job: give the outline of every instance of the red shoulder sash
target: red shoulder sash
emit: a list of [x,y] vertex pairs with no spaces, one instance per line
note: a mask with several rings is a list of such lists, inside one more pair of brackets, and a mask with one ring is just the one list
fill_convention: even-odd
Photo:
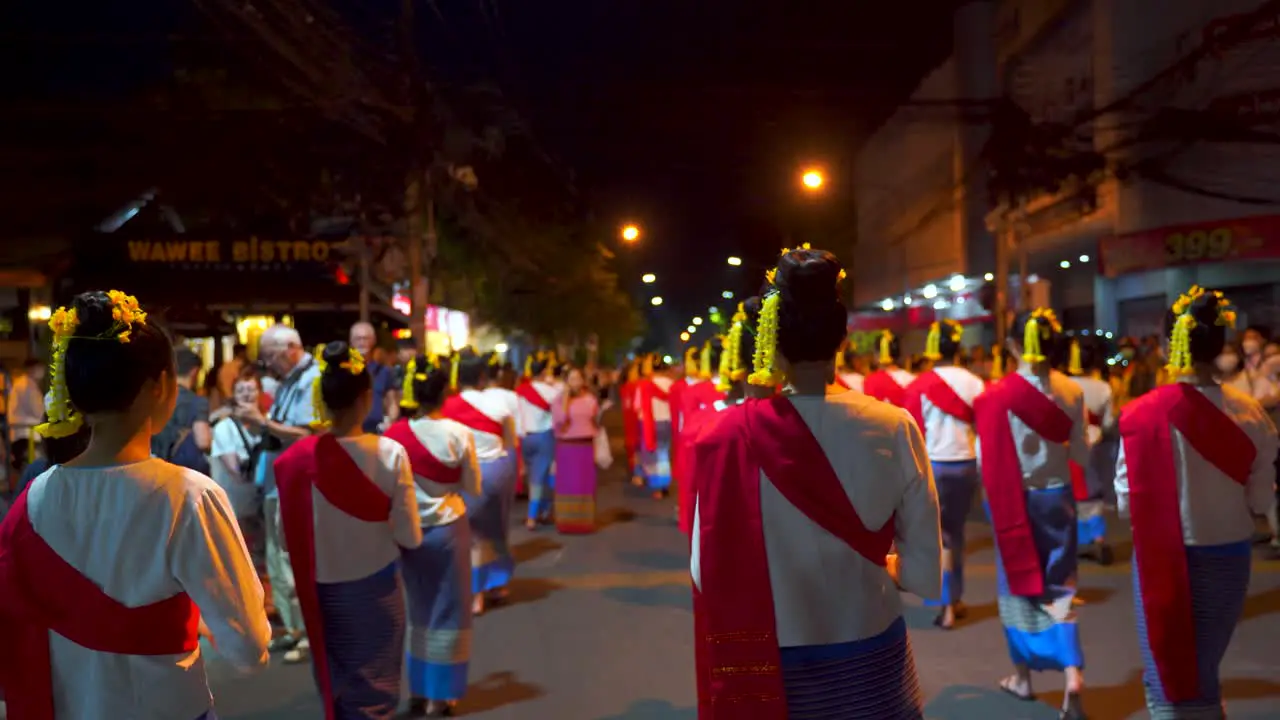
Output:
[[296,589],[311,643],[316,682],[324,704],[326,720],[334,720],[334,707],[317,585],[314,532],[313,487],[338,509],[358,519],[370,522],[385,521],[390,515],[391,499],[368,478],[331,434],[304,437],[288,448],[274,463],[279,496],[282,525],[296,582]]
[[936,371],[931,370],[918,376],[904,391],[904,406],[914,417],[922,433],[927,435],[923,412],[923,398],[927,399],[946,414],[963,422],[972,424],[974,420],[973,410]]
[[449,466],[429,451],[417,436],[407,419],[401,419],[388,428],[384,436],[396,441],[404,447],[412,469],[415,474],[428,480],[442,484],[454,484],[460,481],[462,473],[462,466]]
[[639,390],[640,396],[640,405],[638,412],[642,427],[642,437],[643,449],[648,452],[654,452],[657,448],[656,426],[653,414],[653,401],[660,400],[667,403],[672,416],[673,439],[677,428],[675,408],[671,401],[671,393],[661,388],[651,379],[647,379],[641,382]]
[[1178,429],[1197,453],[1240,485],[1247,483],[1257,449],[1242,429],[1197,389],[1181,382],[1156,388],[1126,406],[1119,423],[1128,471],[1135,558],[1150,643],[1160,679],[1170,701],[1179,702],[1199,697],[1199,681],[1188,571],[1184,552],[1178,481],[1171,427]]
[[502,424],[485,414],[458,394],[451,396],[445,400],[442,408],[443,416],[456,421],[476,431],[504,438],[504,429]]
[[880,370],[865,377],[863,392],[867,395],[881,401],[887,402],[899,407],[903,407],[905,400],[905,389],[886,371]]
[[532,381],[526,381],[521,383],[517,386],[515,391],[518,396],[523,399],[531,405],[545,412],[551,412],[551,405],[542,395],[533,384]]
[[852,388],[847,381],[844,380],[838,372],[834,376],[835,384],[846,390],[851,390]]
[[107,595],[93,582],[60,557],[34,530],[28,514],[26,492],[18,497],[0,528],[0,680],[11,717],[35,720],[54,720],[53,684],[48,632],[52,631],[84,647],[101,652],[131,655],[167,655],[193,652],[198,646],[199,611],[185,592],[142,607],[127,607]]
[[718,480],[699,487],[701,590],[694,595],[698,638],[699,718],[785,720],[787,712],[781,674],[775,615],[762,524],[759,478],[761,470],[786,498],[812,520],[872,562],[882,566],[893,541],[894,524],[891,518],[880,530],[868,530],[858,516],[821,447],[789,400],[772,397],[725,410],[694,445],[696,474]]
[[1018,373],[1011,373],[990,387],[975,403],[975,419],[982,452],[981,475],[986,490],[999,552],[1012,594],[1032,598],[1042,595],[1044,590],[1043,572],[1027,516],[1021,466],[1009,421],[1010,411],[1050,443],[1065,443],[1070,439],[1072,420],[1057,404]]

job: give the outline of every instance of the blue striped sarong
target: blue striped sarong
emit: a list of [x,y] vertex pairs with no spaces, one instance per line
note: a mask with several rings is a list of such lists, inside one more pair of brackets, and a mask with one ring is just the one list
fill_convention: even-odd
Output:
[[942,539],[944,551],[942,594],[939,599],[924,599],[925,606],[943,606],[959,603],[963,598],[964,580],[965,529],[978,482],[977,461],[943,462],[931,462],[939,499]]
[[670,451],[672,440],[672,425],[670,421],[655,421],[656,449],[652,452],[641,450],[641,462],[643,466],[644,475],[650,489],[655,490],[666,490],[670,488],[671,482],[671,474]]
[[509,543],[511,509],[514,503],[515,457],[509,453],[502,457],[481,461],[479,465],[482,478],[481,496],[464,495],[473,537],[472,556],[472,592],[479,593],[502,589],[510,582],[515,566]]
[[1085,500],[1077,502],[1078,512],[1077,529],[1079,545],[1084,546],[1106,542],[1106,528],[1105,505],[1103,500]]
[[388,718],[394,715],[400,703],[400,688],[405,631],[404,595],[398,564],[393,562],[381,571],[360,580],[335,583],[316,583],[323,624],[324,639],[334,699],[336,717],[345,719],[364,718]]
[[870,638],[845,643],[781,648],[781,664],[789,718],[793,720],[850,720],[868,718],[879,720],[920,720],[923,716],[923,699],[903,618],[898,618],[884,632]]
[[1072,488],[1066,486],[1048,489],[1030,489],[1026,491],[1027,516],[1045,575],[1043,596],[1036,598],[1011,595],[997,546],[996,557],[998,605],[1000,619],[1005,629],[1011,659],[1015,665],[1024,665],[1033,670],[1063,670],[1068,667],[1084,668],[1084,658],[1072,603],[1076,591],[1077,555],[1075,503]]
[[1149,643],[1146,620],[1135,560],[1133,579],[1138,637],[1144,665],[1143,681],[1148,709],[1153,720],[1220,720],[1224,718],[1219,675],[1219,667],[1244,608],[1251,571],[1251,549],[1249,540],[1236,543],[1210,546],[1186,546],[1185,551],[1189,578],[1200,696],[1195,700],[1173,704],[1166,699]]
[[467,688],[472,633],[471,548],[471,530],[465,518],[446,525],[424,528],[424,540],[418,548],[403,551],[404,569],[409,621],[408,675],[411,693],[416,698],[444,701],[461,699]]
[[524,437],[521,447],[526,471],[528,495],[528,519],[536,521],[546,520],[550,515],[553,504],[554,479],[552,473],[552,466],[555,456],[555,439],[552,429],[542,432],[529,434]]

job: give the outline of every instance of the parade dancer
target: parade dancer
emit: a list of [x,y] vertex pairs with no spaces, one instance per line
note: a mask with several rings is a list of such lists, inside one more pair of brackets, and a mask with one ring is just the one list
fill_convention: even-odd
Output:
[[1041,308],[1019,316],[1007,344],[1020,361],[1018,369],[990,387],[974,404],[982,481],[985,487],[996,544],[998,608],[1016,673],[1000,681],[1001,689],[1023,700],[1033,700],[1031,670],[1056,670],[1065,672],[1064,720],[1083,719],[1082,700],[1084,658],[1073,608],[1077,574],[1075,505],[1069,462],[1087,463],[1083,393],[1073,382],[1050,368],[1048,359],[1064,336],[1052,310]]
[[482,480],[482,492],[477,496],[468,496],[467,516],[473,531],[473,611],[477,616],[485,611],[486,602],[504,600],[515,566],[509,542],[511,509],[514,501],[515,457],[515,424],[507,404],[479,391],[487,382],[488,366],[486,360],[467,348],[452,357],[451,382],[461,392],[446,399],[442,409],[443,415],[472,429]]
[[555,460],[556,443],[552,419],[552,409],[560,394],[549,378],[555,357],[540,353],[526,361],[526,378],[517,387],[520,426],[524,434],[521,447],[526,473],[529,494],[526,527],[533,531],[538,525],[551,522],[553,505],[552,466]]
[[1151,717],[1176,720],[1225,719],[1218,669],[1244,607],[1250,576],[1253,517],[1272,508],[1277,446],[1276,428],[1260,404],[1246,394],[1218,383],[1213,363],[1225,346],[1227,328],[1234,327],[1236,314],[1222,293],[1194,287],[1174,304],[1168,322],[1171,337],[1167,371],[1179,381],[1157,388],[1128,403],[1120,418],[1121,448],[1116,469],[1115,486],[1120,513],[1131,518],[1133,529],[1133,573],[1138,635],[1144,663],[1143,683]]
[[898,366],[897,359],[900,354],[900,345],[898,339],[889,330],[883,330],[878,341],[878,358],[876,370],[864,379],[863,392],[873,398],[901,407],[905,401],[905,388],[915,379],[914,375]]
[[1092,343],[1082,343],[1077,339],[1072,341],[1068,366],[1071,378],[1083,391],[1087,423],[1086,437],[1090,450],[1089,462],[1073,479],[1077,504],[1078,552],[1081,556],[1094,558],[1103,565],[1110,565],[1113,560],[1113,552],[1106,535],[1105,500],[1108,486],[1112,484],[1115,465],[1115,444],[1107,440],[1115,426],[1111,385],[1101,377],[1102,358]]
[[225,492],[207,476],[151,457],[150,440],[170,419],[177,394],[173,347],[166,333],[147,318],[134,297],[115,291],[81,293],[69,308],[58,308],[49,323],[53,336],[47,423],[35,429],[47,438],[70,438],[86,423],[92,431],[87,448],[75,458],[47,469],[17,498],[0,527],[0,682],[10,719],[51,720],[58,718],[161,718],[213,720],[214,716],[199,635],[212,637],[222,658],[244,671],[266,667],[270,628],[264,611],[263,592]]
[[636,405],[636,386],[639,380],[639,371],[640,361],[636,359],[627,363],[621,384],[618,391],[624,430],[624,444],[627,461],[628,474],[635,486],[643,485],[643,481],[640,477],[639,456],[638,448],[640,431]]
[[914,720],[924,717],[922,697],[895,584],[924,597],[940,593],[940,545],[937,503],[919,431],[905,412],[853,392],[828,393],[834,378],[833,357],[844,336],[847,313],[839,298],[838,281],[844,274],[834,256],[822,251],[803,249],[784,254],[763,302],[750,382],[770,390],[785,380],[794,392],[724,409],[695,444],[695,466],[700,478],[715,478],[698,486],[691,557],[694,598],[699,715],[702,720],[810,717],[838,720],[869,717]]
[[477,497],[483,492],[473,432],[465,426],[443,416],[442,407],[449,383],[448,370],[434,366],[426,356],[418,356],[407,365],[402,404],[412,409],[413,419],[394,424],[385,435],[404,446],[414,476],[423,540],[419,547],[402,553],[409,619],[408,668],[412,712],[430,717],[449,716],[467,689],[472,640],[472,538],[463,491]]
[[318,433],[297,441],[275,461],[280,519],[311,647],[314,671],[326,720],[388,717],[399,707],[405,628],[404,590],[398,565],[401,548],[415,549],[422,541],[412,473],[404,448],[396,441],[365,432],[362,425],[375,402],[372,379],[360,352],[340,340],[326,345],[317,361],[321,369],[314,392]]
[[985,389],[984,382],[968,370],[958,365],[963,329],[956,321],[943,320],[932,323],[928,336],[925,357],[933,363],[933,368],[917,377],[905,390],[905,405],[924,435],[939,498],[943,546],[942,564],[943,578],[942,595],[939,599],[925,598],[925,605],[942,607],[934,625],[948,630],[967,613],[962,601],[964,585],[965,527],[978,483],[973,408],[974,401]]
[[856,347],[851,341],[846,340],[845,344],[837,354],[835,382],[844,389],[854,390],[858,392],[864,392],[865,375],[859,371],[859,360]]
[[692,449],[698,435],[715,414],[716,404],[724,399],[729,381],[715,370],[728,370],[721,361],[725,356],[719,342],[712,340],[705,343],[699,355],[698,370],[699,382],[688,387],[683,393],[682,430],[677,441],[680,447],[673,458],[672,463],[676,471],[678,498],[677,517],[679,528],[686,536],[691,533],[696,481],[693,465]]
[[641,381],[638,388],[638,399],[642,447],[641,460],[644,470],[645,480],[652,491],[654,499],[661,500],[668,496],[671,483],[671,460],[670,451],[673,440],[673,429],[670,391],[674,384],[668,364],[659,358],[651,361],[652,375]]

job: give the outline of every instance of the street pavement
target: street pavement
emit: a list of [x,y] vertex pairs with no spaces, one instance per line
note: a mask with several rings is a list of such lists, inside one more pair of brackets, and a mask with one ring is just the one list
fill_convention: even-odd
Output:
[[[696,718],[691,608],[685,540],[675,526],[673,502],[657,502],[626,484],[617,469],[603,475],[599,503],[604,526],[593,536],[562,537],[550,530],[534,533],[514,528],[513,540],[520,563],[510,604],[477,618],[469,694],[459,707],[462,716],[487,720],[687,720]],[[998,691],[996,681],[1010,670],[996,611],[992,541],[985,523],[971,522],[967,598],[971,617],[948,633],[932,627],[932,613],[909,596],[906,615],[918,669],[928,702],[928,720],[1052,720],[1061,701],[1061,674],[1044,673],[1036,675],[1037,702],[1021,702]],[[1080,622],[1087,660],[1085,705],[1092,720],[1124,720],[1146,716],[1140,677],[1141,664],[1135,634],[1127,540],[1117,537],[1118,561],[1110,567],[1082,564]],[[1244,616],[1221,670],[1231,720],[1280,720],[1280,563],[1258,559]],[[218,715],[224,720],[312,720],[321,716],[308,666],[283,666],[275,658],[268,671],[243,677],[215,659],[209,664]]]

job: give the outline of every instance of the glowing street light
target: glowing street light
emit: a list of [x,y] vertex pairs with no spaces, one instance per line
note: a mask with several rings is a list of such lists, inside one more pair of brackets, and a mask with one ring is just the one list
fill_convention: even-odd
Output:
[[994,279],[994,274],[989,272],[985,273],[983,277],[985,282],[992,282]]
[[811,169],[804,172],[801,178],[802,183],[805,189],[812,192],[819,190],[823,187],[825,180],[823,173],[815,169]]
[[696,326],[702,325],[703,321],[703,317],[694,317],[692,320],[692,324]]
[[722,292],[722,298],[729,300],[732,300],[734,297],[734,292],[727,290]]
[[966,285],[966,280],[964,276],[959,274],[955,274],[950,278],[949,287],[953,292],[959,292],[964,290]]
[[508,352],[509,348],[508,344],[504,342],[500,342],[495,345],[495,351],[499,353],[504,353]]
[[640,231],[639,227],[633,224],[628,224],[621,229],[621,236],[624,241],[628,243],[632,243],[638,240],[640,236]]
[[680,338],[682,342],[688,342],[691,336],[689,332],[681,332]]
[[686,328],[686,332],[690,334],[692,334],[696,332],[696,327],[693,325],[691,325]]
[[663,298],[660,296],[656,296],[651,299],[651,305],[655,306],[661,306],[663,303]]
[[728,265],[737,267],[742,265],[742,258],[735,256],[729,256],[727,260]]
[[656,275],[652,273],[646,273],[641,278],[643,283],[647,284],[651,284],[656,282]]

